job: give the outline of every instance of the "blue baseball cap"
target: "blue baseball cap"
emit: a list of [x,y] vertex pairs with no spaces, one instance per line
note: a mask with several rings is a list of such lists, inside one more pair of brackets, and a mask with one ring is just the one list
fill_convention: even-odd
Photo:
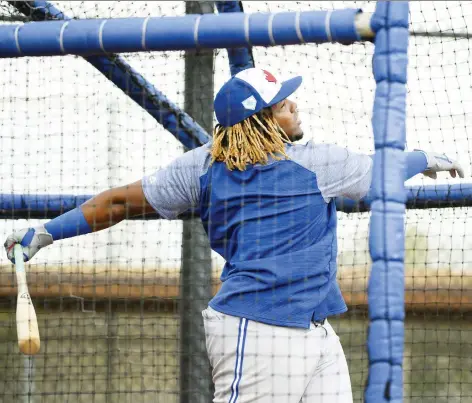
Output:
[[265,108],[276,104],[291,95],[302,84],[302,77],[298,76],[283,82],[279,82],[271,73],[266,70],[258,68],[249,68],[238,73],[225,83],[216,95],[214,102],[214,107],[215,113],[218,123],[225,127],[229,127],[241,121]]

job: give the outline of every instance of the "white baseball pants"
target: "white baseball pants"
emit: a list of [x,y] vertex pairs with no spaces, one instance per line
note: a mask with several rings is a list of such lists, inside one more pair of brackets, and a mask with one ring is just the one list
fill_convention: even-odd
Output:
[[310,329],[289,328],[269,325],[220,313],[209,307],[202,312],[206,335],[206,345],[210,362],[213,369],[212,373],[215,391],[213,403],[352,403],[352,394],[347,362],[338,336],[327,321],[322,325],[311,324]]

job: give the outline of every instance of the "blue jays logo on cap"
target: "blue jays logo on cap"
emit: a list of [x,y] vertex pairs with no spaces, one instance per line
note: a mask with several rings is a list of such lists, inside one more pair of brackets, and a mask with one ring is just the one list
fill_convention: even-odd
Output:
[[238,73],[225,83],[216,95],[214,103],[215,114],[219,124],[226,127],[231,126],[241,121],[265,108],[276,104],[291,95],[300,85],[302,81],[302,77],[298,76],[281,83],[276,78],[273,74],[266,70],[258,68],[249,68]]

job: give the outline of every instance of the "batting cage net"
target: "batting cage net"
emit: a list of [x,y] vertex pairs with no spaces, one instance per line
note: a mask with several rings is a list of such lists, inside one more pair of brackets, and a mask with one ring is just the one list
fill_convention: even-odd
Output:
[[[108,230],[63,240],[38,253],[27,266],[28,285],[38,317],[42,348],[36,356],[24,356],[18,351],[15,314],[17,293],[14,268],[2,252],[0,278],[0,402],[97,402],[211,402],[211,374],[205,352],[201,315],[191,318],[216,293],[224,260],[209,249],[197,219],[167,220],[152,217],[125,221]],[[215,121],[211,112],[214,94],[231,75],[226,49],[210,51],[155,51],[109,55],[110,66],[103,72],[96,68],[98,62],[93,57],[73,55],[7,58],[0,59],[1,232],[5,237],[14,230],[41,224],[106,189],[131,183],[166,165],[192,146],[164,128],[152,105],[187,113],[197,121],[200,131],[210,133]],[[409,190],[405,226],[405,338],[403,362],[403,402],[465,402],[472,399],[472,327],[470,316],[472,297],[472,240],[470,196],[451,197],[470,183],[472,140],[469,127],[472,110],[470,43],[467,23],[472,17],[472,2],[424,1],[410,3],[410,32],[407,95],[407,148],[446,153],[458,159],[465,169],[466,179],[453,179],[442,173],[434,181],[419,174],[405,183]],[[372,70],[373,42],[358,42],[348,45],[336,43],[257,47],[250,49],[255,66],[268,68],[279,78],[303,75],[303,85],[292,97],[297,102],[305,136],[302,142],[331,143],[362,153],[373,154],[372,113],[375,88]],[[367,286],[371,267],[369,252],[369,208],[362,204],[349,207],[338,205],[338,279],[349,312],[329,319],[340,338],[347,358],[355,403],[363,401],[369,365],[366,345],[368,326]],[[45,2],[0,2],[0,26],[52,19],[79,19],[180,16],[218,11],[213,3],[101,1],[54,2],[54,12],[49,13]],[[244,13],[320,10],[355,8],[374,13],[376,2],[250,2],[243,2]],[[141,96],[151,100],[146,110],[113,80],[115,72],[136,73],[146,81]],[[181,272],[187,267],[195,272],[184,278]],[[26,202],[15,208],[14,196]]]

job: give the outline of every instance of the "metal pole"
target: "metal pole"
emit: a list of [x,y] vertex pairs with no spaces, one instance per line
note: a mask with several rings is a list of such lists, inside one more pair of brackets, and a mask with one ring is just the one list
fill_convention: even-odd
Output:
[[[207,237],[200,219],[195,217],[183,222],[183,243],[181,277],[180,326],[180,403],[208,403],[212,401],[213,391],[210,368],[205,345],[205,335],[201,313],[206,307],[212,295],[211,290],[211,251]],[[208,133],[212,133],[213,119],[213,65],[214,61],[213,50],[185,51],[185,111],[197,121]],[[186,2],[186,14],[193,14],[214,13],[214,2],[203,1],[201,2]]]
[[22,399],[24,403],[34,403],[34,357],[30,356],[24,356],[23,359],[24,368],[23,375],[24,378],[23,383],[23,399]]
[[[115,99],[108,102],[108,114],[109,118],[108,123],[107,139],[108,147],[107,151],[108,183],[108,189],[114,188],[120,185],[119,175],[120,157],[120,144],[116,137],[119,132],[118,123],[118,113],[119,107]],[[109,298],[106,311],[107,337],[107,374],[105,403],[113,403],[113,377],[114,371],[115,353],[117,349],[117,323],[116,314],[113,310],[111,300]],[[113,254],[114,240],[113,231],[109,230],[107,235],[106,262],[110,277],[113,266]],[[141,379],[143,378],[141,373]]]

